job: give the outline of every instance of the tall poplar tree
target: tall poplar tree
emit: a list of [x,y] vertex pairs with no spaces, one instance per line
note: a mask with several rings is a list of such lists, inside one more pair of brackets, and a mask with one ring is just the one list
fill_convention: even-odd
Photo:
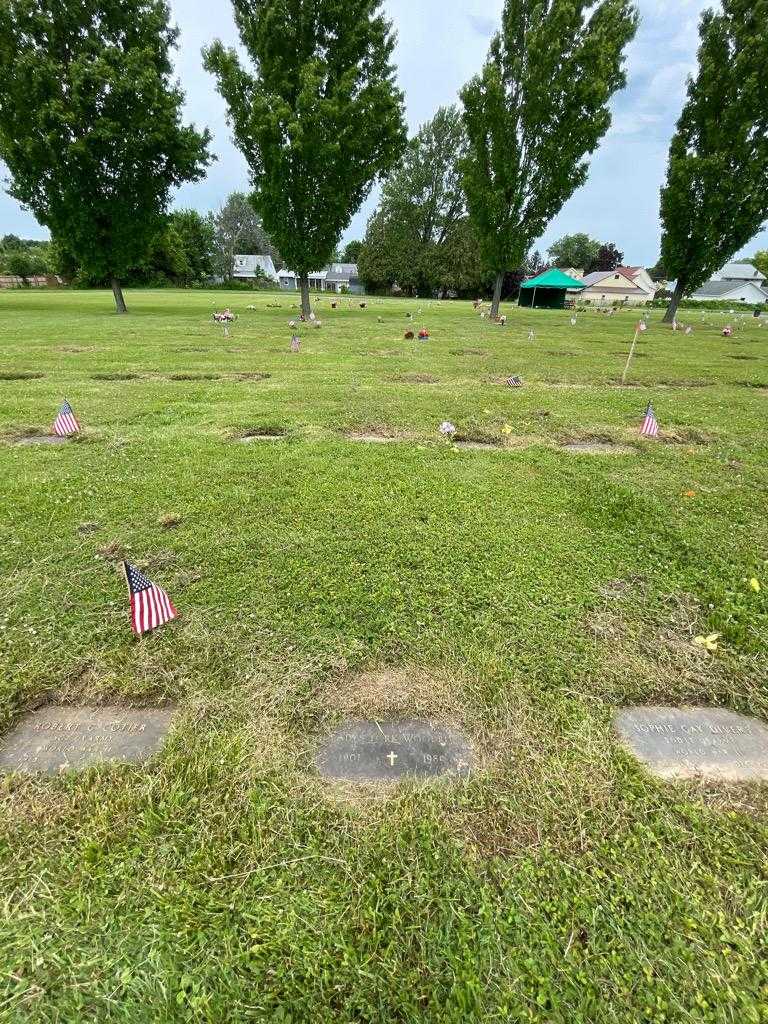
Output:
[[523,266],[530,248],[574,191],[587,180],[589,154],[593,153],[612,122],[607,102],[625,84],[624,49],[636,32],[639,16],[630,0],[505,0],[501,30],[491,42],[488,59],[481,73],[465,86],[461,94],[469,146],[461,165],[468,206],[485,260],[496,276],[492,314],[497,314],[506,270]]
[[252,203],[288,266],[299,274],[304,315],[310,312],[308,274],[331,260],[342,234],[379,175],[391,169],[406,145],[402,92],[397,89],[391,60],[395,42],[391,24],[381,13],[381,0],[233,0],[234,15],[243,45],[252,59],[253,70],[244,68],[236,52],[217,41],[204,52],[205,67],[217,77],[218,88],[227,103],[235,140],[250,168],[253,187]]
[[701,19],[697,75],[688,82],[688,97],[671,144],[666,182],[661,195],[662,240],[661,260],[670,278],[677,284],[664,321],[673,321],[682,298],[697,289],[760,231],[768,215],[768,0],[722,0],[722,12],[705,11]]
[[184,95],[172,79],[171,53],[179,32],[170,26],[168,5],[158,0],[0,0],[0,155],[11,172],[10,194],[34,213],[38,221],[49,228],[55,241],[89,277],[110,279],[118,313],[126,312],[120,280],[127,272],[145,261],[164,222],[172,187],[201,177],[210,159],[207,149],[210,136],[180,123]]

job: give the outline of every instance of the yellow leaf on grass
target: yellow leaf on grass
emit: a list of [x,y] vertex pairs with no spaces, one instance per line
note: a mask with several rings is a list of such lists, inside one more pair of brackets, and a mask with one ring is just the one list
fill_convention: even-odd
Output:
[[714,652],[718,650],[718,645],[717,641],[721,638],[721,634],[717,633],[713,633],[706,636],[701,635],[694,638],[693,643],[698,646],[700,646],[710,652]]
[[511,435],[513,428],[509,424],[505,424],[502,429],[502,433],[507,436]]
[[761,589],[761,585],[757,578],[751,578],[749,582],[750,587],[754,592],[759,593]]

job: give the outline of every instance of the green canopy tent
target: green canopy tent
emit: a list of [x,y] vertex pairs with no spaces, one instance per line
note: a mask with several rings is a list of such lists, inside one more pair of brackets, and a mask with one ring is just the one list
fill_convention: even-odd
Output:
[[553,268],[522,284],[520,290],[519,303],[520,307],[558,309],[565,309],[567,291],[579,291],[587,287],[584,283],[565,274],[557,268]]

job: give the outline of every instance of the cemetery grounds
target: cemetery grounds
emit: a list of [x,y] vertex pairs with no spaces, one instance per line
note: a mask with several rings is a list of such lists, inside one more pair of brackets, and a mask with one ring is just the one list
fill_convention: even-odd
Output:
[[[0,1020],[4,1022],[281,1022],[321,1024],[448,1022],[575,1024],[768,1021],[768,801],[765,786],[656,780],[617,744],[612,721],[617,708],[639,704],[712,705],[768,719],[768,429],[768,325],[705,311],[681,311],[693,335],[673,334],[653,309],[625,387],[618,385],[639,313],[596,314],[509,309],[505,328],[481,320],[468,303],[373,299],[318,303],[319,330],[300,324],[301,352],[290,353],[294,296],[194,291],[129,292],[127,318],[115,317],[108,292],[0,293],[0,727],[6,731],[28,707],[50,702],[178,707],[169,739],[149,765],[109,765],[51,778],[11,774],[0,778]],[[313,765],[318,742],[343,721],[399,717],[452,724],[471,738],[475,760],[468,778],[362,786],[322,779]],[[170,593],[181,618],[137,642],[130,632],[122,556]],[[84,424],[81,438],[60,447],[18,446],[25,436],[47,432],[64,397]],[[637,431],[652,399],[663,438],[643,441]],[[210,315],[228,304],[239,317],[226,338]],[[489,447],[454,446],[437,433],[447,419],[461,440]],[[568,451],[568,443],[620,446],[600,454]],[[278,439],[242,443],[243,435],[262,432]],[[403,340],[426,325],[429,341]],[[717,634],[709,651],[694,639]]]

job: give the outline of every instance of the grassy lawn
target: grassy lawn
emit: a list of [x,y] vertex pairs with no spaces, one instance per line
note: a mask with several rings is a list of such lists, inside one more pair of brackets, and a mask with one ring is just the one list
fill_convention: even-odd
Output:
[[[617,747],[611,728],[615,708],[634,703],[714,704],[768,719],[768,327],[749,320],[726,340],[723,314],[683,312],[693,335],[672,334],[654,309],[627,387],[617,386],[638,314],[586,315],[511,309],[506,329],[482,322],[469,305],[373,299],[368,308],[317,306],[323,328],[302,330],[302,351],[290,354],[291,296],[168,291],[128,293],[130,317],[115,317],[109,293],[0,292],[0,728],[34,701],[176,703],[180,711],[163,753],[147,767],[110,766],[50,779],[8,775],[0,781],[0,1020],[11,1022],[281,1022],[285,1024],[709,1022],[768,1022],[768,802],[766,788],[658,783]],[[312,763],[318,741],[341,721],[364,717],[427,717],[462,727],[476,746],[476,768],[467,781],[360,788],[320,780]],[[130,634],[122,552],[171,593],[180,620],[137,643]],[[68,397],[86,430],[80,441],[56,448],[14,446],[12,439],[50,426],[61,398]],[[454,450],[437,432],[447,418],[465,439],[503,444],[501,449]],[[571,454],[561,444],[597,438],[627,446],[627,453]],[[651,397],[666,440],[641,442],[637,429]],[[226,340],[209,315],[228,303],[240,317]],[[240,444],[236,437],[257,428],[287,432],[280,441]],[[697,633],[722,633],[714,656],[691,643]],[[388,445],[351,440],[353,432],[391,435]],[[424,324],[432,333],[426,344],[402,338]],[[520,391],[503,384],[515,372],[527,383]]]

